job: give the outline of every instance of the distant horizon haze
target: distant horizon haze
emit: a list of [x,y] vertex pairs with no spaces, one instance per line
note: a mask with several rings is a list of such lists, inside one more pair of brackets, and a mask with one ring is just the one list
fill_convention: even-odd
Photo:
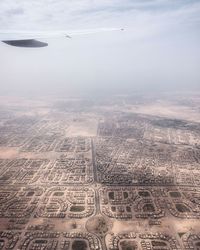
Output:
[[27,49],[11,47],[0,42],[0,74],[1,78],[0,95],[26,95],[33,94],[38,95],[55,94],[60,95],[64,93],[77,94],[104,94],[112,93],[117,94],[135,91],[149,92],[178,91],[200,91],[200,51],[199,47],[200,41],[200,1],[165,0],[159,1],[155,0],[147,1],[129,0],[91,1],[87,0],[65,1],[61,0],[55,1],[46,0],[40,1],[21,1],[1,0],[0,5],[0,30],[26,30],[30,32],[36,30],[52,31],[63,30],[115,27],[125,28],[124,32],[109,32],[72,37],[72,39],[58,38],[38,39],[49,43],[49,47],[37,49]]

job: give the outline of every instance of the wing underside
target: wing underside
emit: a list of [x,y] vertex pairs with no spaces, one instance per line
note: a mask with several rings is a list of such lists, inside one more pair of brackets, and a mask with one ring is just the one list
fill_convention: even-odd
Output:
[[48,43],[43,42],[33,39],[28,39],[24,40],[7,40],[1,41],[8,45],[14,46],[17,47],[35,48],[44,47],[48,46]]

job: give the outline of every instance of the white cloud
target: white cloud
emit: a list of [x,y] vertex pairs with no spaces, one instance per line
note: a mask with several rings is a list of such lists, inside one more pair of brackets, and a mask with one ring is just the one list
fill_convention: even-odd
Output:
[[200,13],[200,5],[199,1],[177,0],[119,0],[39,0],[0,0],[0,29],[34,29],[38,30],[43,29],[56,29],[81,28],[90,28],[104,25],[105,26],[114,26],[122,24],[128,26],[139,26],[148,24],[151,26],[157,22],[165,26],[167,22],[172,23],[177,23],[177,17],[180,22],[195,22]]

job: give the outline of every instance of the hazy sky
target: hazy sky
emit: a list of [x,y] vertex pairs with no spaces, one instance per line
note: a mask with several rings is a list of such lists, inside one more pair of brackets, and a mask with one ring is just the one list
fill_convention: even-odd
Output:
[[165,90],[200,89],[200,0],[27,0],[0,0],[0,30],[25,30],[29,31],[36,30],[52,31],[57,30],[77,30],[95,28],[124,27],[126,31],[122,32],[101,33],[92,35],[77,36],[70,39],[65,38],[43,39],[49,43],[49,47],[38,49],[26,49],[10,47],[2,43],[0,45],[0,93],[8,94],[33,93],[43,94],[56,93],[99,93],[107,91],[116,93],[122,91],[149,90]]

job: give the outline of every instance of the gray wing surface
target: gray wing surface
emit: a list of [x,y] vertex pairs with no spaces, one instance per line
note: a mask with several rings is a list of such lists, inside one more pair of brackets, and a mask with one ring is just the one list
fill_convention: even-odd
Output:
[[14,46],[17,47],[34,48],[44,47],[48,46],[48,43],[43,42],[33,39],[28,39],[24,40],[3,40],[2,42],[8,45]]
[[108,28],[102,28],[100,29],[84,30],[68,31],[70,32],[63,31],[43,32],[36,32],[12,31],[3,31],[5,32],[0,31],[0,41],[8,45],[17,47],[32,48],[39,48],[48,46],[48,42],[43,42],[43,40],[48,38],[63,37],[70,38],[73,36],[85,35],[97,33],[102,32],[123,30],[124,29]]

